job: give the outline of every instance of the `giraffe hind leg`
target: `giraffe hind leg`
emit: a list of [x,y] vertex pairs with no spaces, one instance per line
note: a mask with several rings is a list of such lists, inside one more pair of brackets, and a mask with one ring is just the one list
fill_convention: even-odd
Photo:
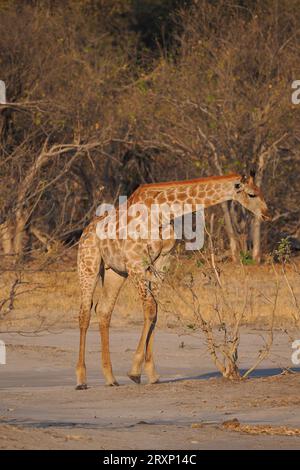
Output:
[[77,384],[76,389],[79,390],[87,389],[85,357],[86,341],[86,336],[90,321],[91,311],[94,291],[99,275],[99,267],[101,259],[99,250],[93,241],[87,237],[83,241],[79,248],[78,259],[78,270],[81,294],[81,303],[79,315],[80,340],[79,351],[79,356],[76,370]]
[[92,299],[94,290],[94,280],[92,276],[86,281],[86,285],[82,289],[82,300],[79,315],[80,341],[79,352],[79,356],[77,365],[76,370],[77,383],[76,390],[83,390],[87,388],[86,377],[85,353],[86,345],[86,336],[90,321],[92,303]]

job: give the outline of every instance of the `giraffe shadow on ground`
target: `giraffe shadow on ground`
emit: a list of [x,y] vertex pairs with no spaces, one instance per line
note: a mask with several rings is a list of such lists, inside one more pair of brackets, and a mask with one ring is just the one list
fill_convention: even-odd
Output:
[[193,418],[189,419],[151,419],[120,423],[102,422],[98,419],[93,423],[89,421],[72,421],[44,420],[42,421],[26,419],[20,419],[15,418],[11,419],[6,419],[4,424],[16,426],[23,426],[30,429],[49,429],[54,428],[59,429],[82,430],[86,429],[93,430],[105,430],[109,431],[118,430],[128,430],[136,428],[136,427],[156,425],[161,426],[179,425],[190,426],[193,421]]

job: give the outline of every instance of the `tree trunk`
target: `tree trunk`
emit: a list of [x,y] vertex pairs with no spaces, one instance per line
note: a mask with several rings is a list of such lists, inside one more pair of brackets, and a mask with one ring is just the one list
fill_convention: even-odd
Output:
[[25,227],[27,219],[24,214],[22,210],[18,210],[17,209],[16,214],[15,232],[13,241],[14,253],[18,259],[23,253],[24,243]]
[[[285,133],[280,137],[271,145],[266,149],[262,145],[260,153],[258,157],[255,182],[259,187],[262,185],[263,177],[265,171],[272,155],[272,151],[277,150],[277,145],[285,138],[287,134]],[[253,259],[259,263],[261,262],[261,223],[259,219],[255,217],[252,224],[251,231],[253,247],[252,251],[252,255]],[[254,156],[256,154],[259,147],[259,143],[261,138],[259,134],[257,134],[257,138],[255,144],[253,152]]]
[[12,120],[13,115],[12,110],[8,108],[7,108],[3,110],[0,110],[0,142],[3,147],[4,147],[10,144],[12,140],[13,130],[13,118]]
[[225,372],[223,374],[224,377],[230,380],[240,380],[241,378],[240,372],[234,360],[229,360],[226,366]]
[[258,217],[255,217],[252,224],[252,240],[253,244],[252,253],[252,258],[258,263],[262,262],[261,261],[261,223]]
[[231,255],[234,262],[237,262],[239,258],[239,248],[238,243],[236,238],[236,234],[233,226],[227,202],[225,202],[221,204],[224,215],[225,223],[225,228],[229,239]]
[[[227,233],[229,239],[231,255],[234,262],[237,262],[239,258],[239,248],[236,235],[232,221],[229,209],[228,203],[224,201],[221,205],[224,215],[226,233]],[[223,171],[222,167],[220,163],[219,155],[216,148],[214,144],[207,136],[199,126],[198,131],[200,136],[206,141],[212,152],[214,165],[219,175],[223,175]]]
[[0,238],[4,254],[4,255],[8,255],[12,254],[13,249],[12,242],[12,228],[8,220],[0,225]]
[[[257,263],[261,263],[261,223],[258,217],[255,216],[251,225],[252,247],[252,257]],[[259,187],[261,186],[266,165],[269,158],[269,153],[267,151],[260,153],[258,160],[258,164],[256,172],[255,182]]]

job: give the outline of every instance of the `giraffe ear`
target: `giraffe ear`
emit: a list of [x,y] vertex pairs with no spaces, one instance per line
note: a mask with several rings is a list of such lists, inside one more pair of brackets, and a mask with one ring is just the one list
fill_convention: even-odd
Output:
[[247,179],[246,176],[242,175],[240,181],[235,183],[234,186],[237,191],[236,192],[238,193],[242,191],[243,191],[244,185]]

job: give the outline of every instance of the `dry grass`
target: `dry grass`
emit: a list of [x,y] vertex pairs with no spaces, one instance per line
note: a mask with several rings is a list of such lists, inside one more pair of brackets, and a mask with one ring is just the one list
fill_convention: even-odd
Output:
[[228,430],[233,431],[245,433],[255,435],[261,435],[263,434],[268,435],[291,436],[300,436],[300,428],[293,428],[285,426],[277,426],[261,424],[257,425],[244,424],[240,423],[237,419],[232,419],[222,423],[222,427]]
[[[14,309],[7,313],[1,321],[1,330],[21,328],[37,328],[41,325],[49,327],[77,327],[77,319],[80,302],[80,296],[76,270],[73,266],[65,271],[62,266],[60,271],[23,272],[21,276],[22,283],[18,288],[14,304]],[[276,275],[271,265],[253,266],[239,266],[229,263],[222,265],[221,279],[229,301],[236,309],[243,308],[244,302],[244,287],[246,281],[249,299],[243,319],[243,323],[262,327],[268,324],[274,303],[278,281],[279,287],[275,323],[276,327],[286,327],[295,323],[295,318],[299,317],[290,289],[292,288],[296,299],[300,299],[300,290],[299,275],[293,267],[287,267],[286,272],[289,286],[278,265]],[[216,317],[215,307],[216,299],[216,287],[214,278],[205,267],[198,268],[193,258],[177,265],[176,260],[160,295],[160,308],[159,321],[161,326],[190,325],[194,320],[194,314],[188,291],[185,285],[186,278],[192,274],[196,291],[199,298],[204,316],[210,320]],[[129,281],[123,289],[116,305],[113,320],[113,324],[132,323],[140,323],[142,319],[140,303],[137,294]],[[8,297],[16,276],[13,271],[2,273],[0,280],[1,299]],[[98,322],[94,311],[92,317],[92,324]],[[94,296],[99,297],[99,287]],[[295,266],[299,270],[299,259]]]

